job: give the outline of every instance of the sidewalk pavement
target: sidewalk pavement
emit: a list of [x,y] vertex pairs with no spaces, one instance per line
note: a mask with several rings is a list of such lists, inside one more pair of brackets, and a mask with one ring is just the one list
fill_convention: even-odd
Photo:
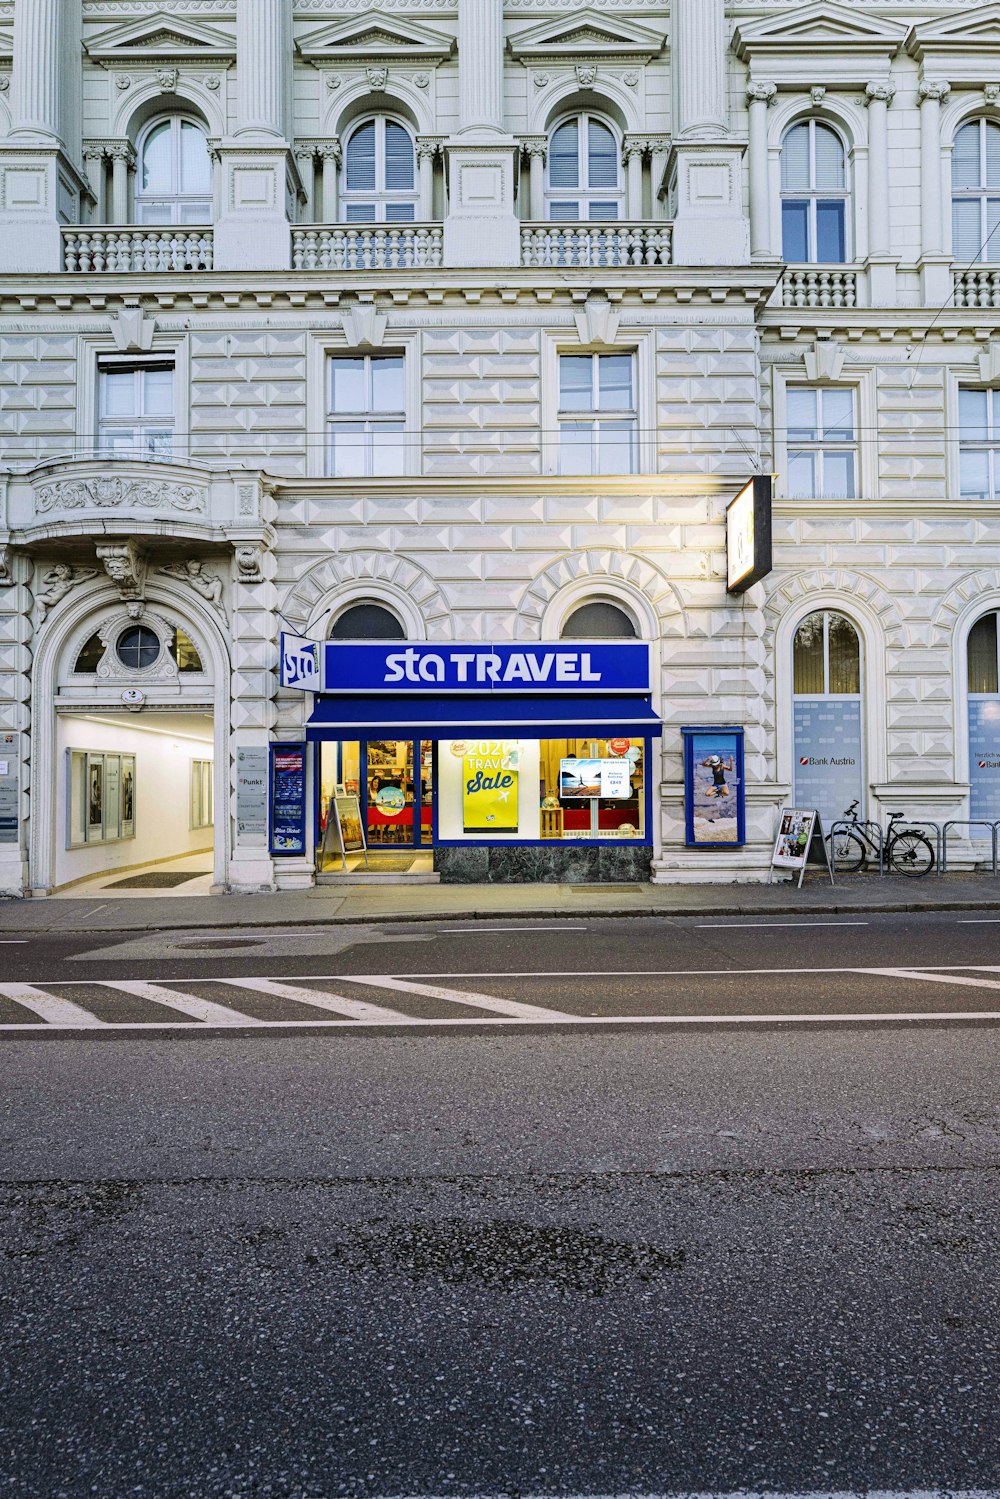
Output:
[[1000,880],[991,876],[954,874],[915,880],[904,877],[840,876],[833,888],[826,877],[813,873],[799,890],[792,884],[559,885],[555,884],[487,885],[336,885],[301,892],[276,894],[111,898],[104,895],[77,898],[0,900],[0,933],[108,932],[256,926],[273,927],[385,923],[586,917],[590,918],[758,916],[969,910],[1000,913]]

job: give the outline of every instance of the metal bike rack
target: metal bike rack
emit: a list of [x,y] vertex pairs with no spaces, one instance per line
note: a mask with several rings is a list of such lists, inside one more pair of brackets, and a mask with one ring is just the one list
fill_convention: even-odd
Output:
[[[859,828],[863,828],[865,833],[858,835],[869,838],[873,842],[877,843],[878,855],[879,877],[883,877],[884,871],[884,834],[880,825],[874,821],[843,819],[834,822],[831,826],[829,836],[831,847],[837,833],[841,830],[858,833]],[[835,858],[831,852],[831,863],[836,874]]]
[[905,818],[899,820],[899,832],[912,830],[916,831],[933,830],[934,840],[935,870],[938,877],[943,873],[942,865],[943,853],[943,830],[941,824],[930,820]]
[[992,873],[994,877],[998,877],[998,843],[1000,843],[1000,822],[993,822],[983,819],[972,819],[968,820],[951,820],[943,825],[942,852],[939,871],[942,875],[947,872],[947,842],[949,831],[956,826],[970,828],[974,826],[990,828],[992,853]]

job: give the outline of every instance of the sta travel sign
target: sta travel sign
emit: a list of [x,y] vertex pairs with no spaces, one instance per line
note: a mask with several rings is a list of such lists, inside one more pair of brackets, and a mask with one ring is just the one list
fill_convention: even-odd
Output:
[[640,642],[473,645],[414,645],[395,642],[351,644],[332,642],[321,645],[285,635],[281,647],[281,685],[328,694],[486,693],[589,694],[640,693],[650,691],[648,646]]

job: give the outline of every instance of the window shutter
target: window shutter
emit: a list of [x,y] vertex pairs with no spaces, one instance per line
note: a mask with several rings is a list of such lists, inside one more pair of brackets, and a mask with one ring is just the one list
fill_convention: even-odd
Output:
[[1000,187],[1000,126],[988,121],[985,125],[986,155],[986,186],[992,189]]
[[809,124],[799,124],[788,131],[784,138],[781,153],[782,190],[792,192],[808,191],[810,185],[809,164]]
[[978,260],[981,242],[981,229],[980,200],[976,199],[955,199],[953,203],[953,258],[963,264],[970,264]]
[[552,137],[549,156],[549,176],[551,188],[578,188],[579,163],[578,156],[578,123],[574,120],[565,123],[556,130]]
[[953,184],[956,189],[980,187],[980,123],[976,121],[963,127],[958,133],[955,139],[952,162]]
[[375,141],[375,121],[370,121],[354,132],[348,142],[346,158],[346,186],[349,191],[374,191],[376,186],[375,167],[376,160]]
[[588,158],[589,185],[590,189],[618,188],[618,155],[615,137],[607,127],[598,121],[590,120],[589,125]]
[[845,182],[844,153],[843,146],[838,136],[828,127],[817,124],[815,128],[816,190],[823,192],[838,192],[844,190]]
[[414,152],[411,140],[407,132],[400,126],[388,120],[385,125],[385,190],[390,191],[411,191],[414,186]]

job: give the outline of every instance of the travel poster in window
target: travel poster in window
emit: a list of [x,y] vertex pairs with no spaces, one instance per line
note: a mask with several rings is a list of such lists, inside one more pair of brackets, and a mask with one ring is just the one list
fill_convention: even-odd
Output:
[[463,828],[466,833],[517,833],[519,824],[518,789],[518,748],[501,741],[484,741],[467,745],[463,760]]
[[743,771],[743,734],[741,729],[684,729],[685,763],[686,840],[688,846],[716,847],[742,845],[745,840],[744,782]]

